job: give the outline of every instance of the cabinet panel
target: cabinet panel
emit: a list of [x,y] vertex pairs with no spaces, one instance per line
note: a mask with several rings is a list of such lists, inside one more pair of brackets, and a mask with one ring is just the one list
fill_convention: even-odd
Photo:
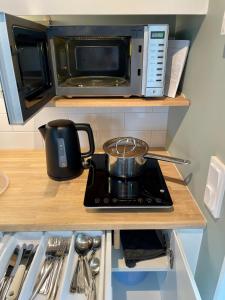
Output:
[[174,265],[172,270],[166,273],[164,278],[159,276],[159,280],[161,284],[161,294],[162,300],[175,300],[173,299],[182,300],[201,300],[201,298],[196,284],[191,270],[184,252],[180,241],[177,236],[173,230],[171,237],[170,246],[173,251],[174,255]]
[[194,276],[197,265],[198,258],[199,256],[200,248],[202,240],[203,233],[203,229],[177,229],[176,232],[178,240],[180,240],[183,250],[184,251],[189,265]]

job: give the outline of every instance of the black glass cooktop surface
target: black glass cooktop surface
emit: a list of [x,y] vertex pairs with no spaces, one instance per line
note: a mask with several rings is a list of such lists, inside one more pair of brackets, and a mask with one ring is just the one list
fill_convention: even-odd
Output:
[[173,203],[159,165],[158,161],[154,159],[148,159],[143,169],[142,175],[136,178],[129,179],[125,179],[109,176],[107,169],[107,155],[103,154],[95,154],[90,161],[90,166],[84,202],[84,207],[92,209],[103,209],[134,208],[139,209],[144,208],[153,209],[167,209],[172,207]]

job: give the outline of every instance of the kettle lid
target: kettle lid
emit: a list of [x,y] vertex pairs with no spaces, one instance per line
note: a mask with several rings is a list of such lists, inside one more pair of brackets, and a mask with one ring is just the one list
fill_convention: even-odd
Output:
[[47,126],[53,128],[61,127],[65,127],[74,126],[74,122],[70,120],[66,119],[57,119],[59,120],[54,120],[47,123]]

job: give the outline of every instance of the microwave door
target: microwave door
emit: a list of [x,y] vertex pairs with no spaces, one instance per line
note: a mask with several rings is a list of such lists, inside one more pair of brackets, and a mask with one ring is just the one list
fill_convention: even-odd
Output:
[[52,83],[52,72],[51,61],[49,55],[48,41],[46,32],[47,28],[39,24],[20,18],[3,13],[0,13],[0,77],[8,118],[10,124],[22,124],[30,118],[50,100],[56,94]]

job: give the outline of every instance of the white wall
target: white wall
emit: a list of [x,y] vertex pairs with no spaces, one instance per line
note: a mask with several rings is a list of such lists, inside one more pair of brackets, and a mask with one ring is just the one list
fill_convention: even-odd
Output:
[[203,212],[207,220],[207,229],[204,233],[195,278],[203,300],[212,300],[223,261],[225,253],[225,198],[224,198],[222,210],[220,219],[215,221],[205,206],[203,201],[210,159],[211,155],[215,155],[225,163],[225,134],[224,134],[225,122],[225,36],[220,35],[221,28],[225,7],[225,0],[210,0],[209,5],[209,10],[207,16],[201,20],[191,17],[178,18],[176,27],[179,38],[188,38],[192,40],[184,79],[183,90],[184,94],[191,100],[191,106],[185,114],[185,109],[170,109],[168,120],[168,143],[170,153],[176,156],[185,157],[189,158],[192,163],[189,167],[181,167],[182,173],[189,183],[189,187]]
[[[166,138],[167,128],[168,108],[122,108],[59,108],[47,106],[42,110],[24,126],[17,125],[11,126],[8,123],[7,116],[2,95],[0,95],[0,149],[19,148],[37,149],[43,147],[43,141],[37,129],[40,125],[44,124],[51,120],[61,118],[68,118],[78,123],[84,122],[90,124],[94,132],[95,141],[97,149],[101,149],[103,143],[109,138],[128,135],[140,138],[148,142],[151,147],[164,147]],[[87,148],[86,134],[81,134],[81,144],[82,148]]]

